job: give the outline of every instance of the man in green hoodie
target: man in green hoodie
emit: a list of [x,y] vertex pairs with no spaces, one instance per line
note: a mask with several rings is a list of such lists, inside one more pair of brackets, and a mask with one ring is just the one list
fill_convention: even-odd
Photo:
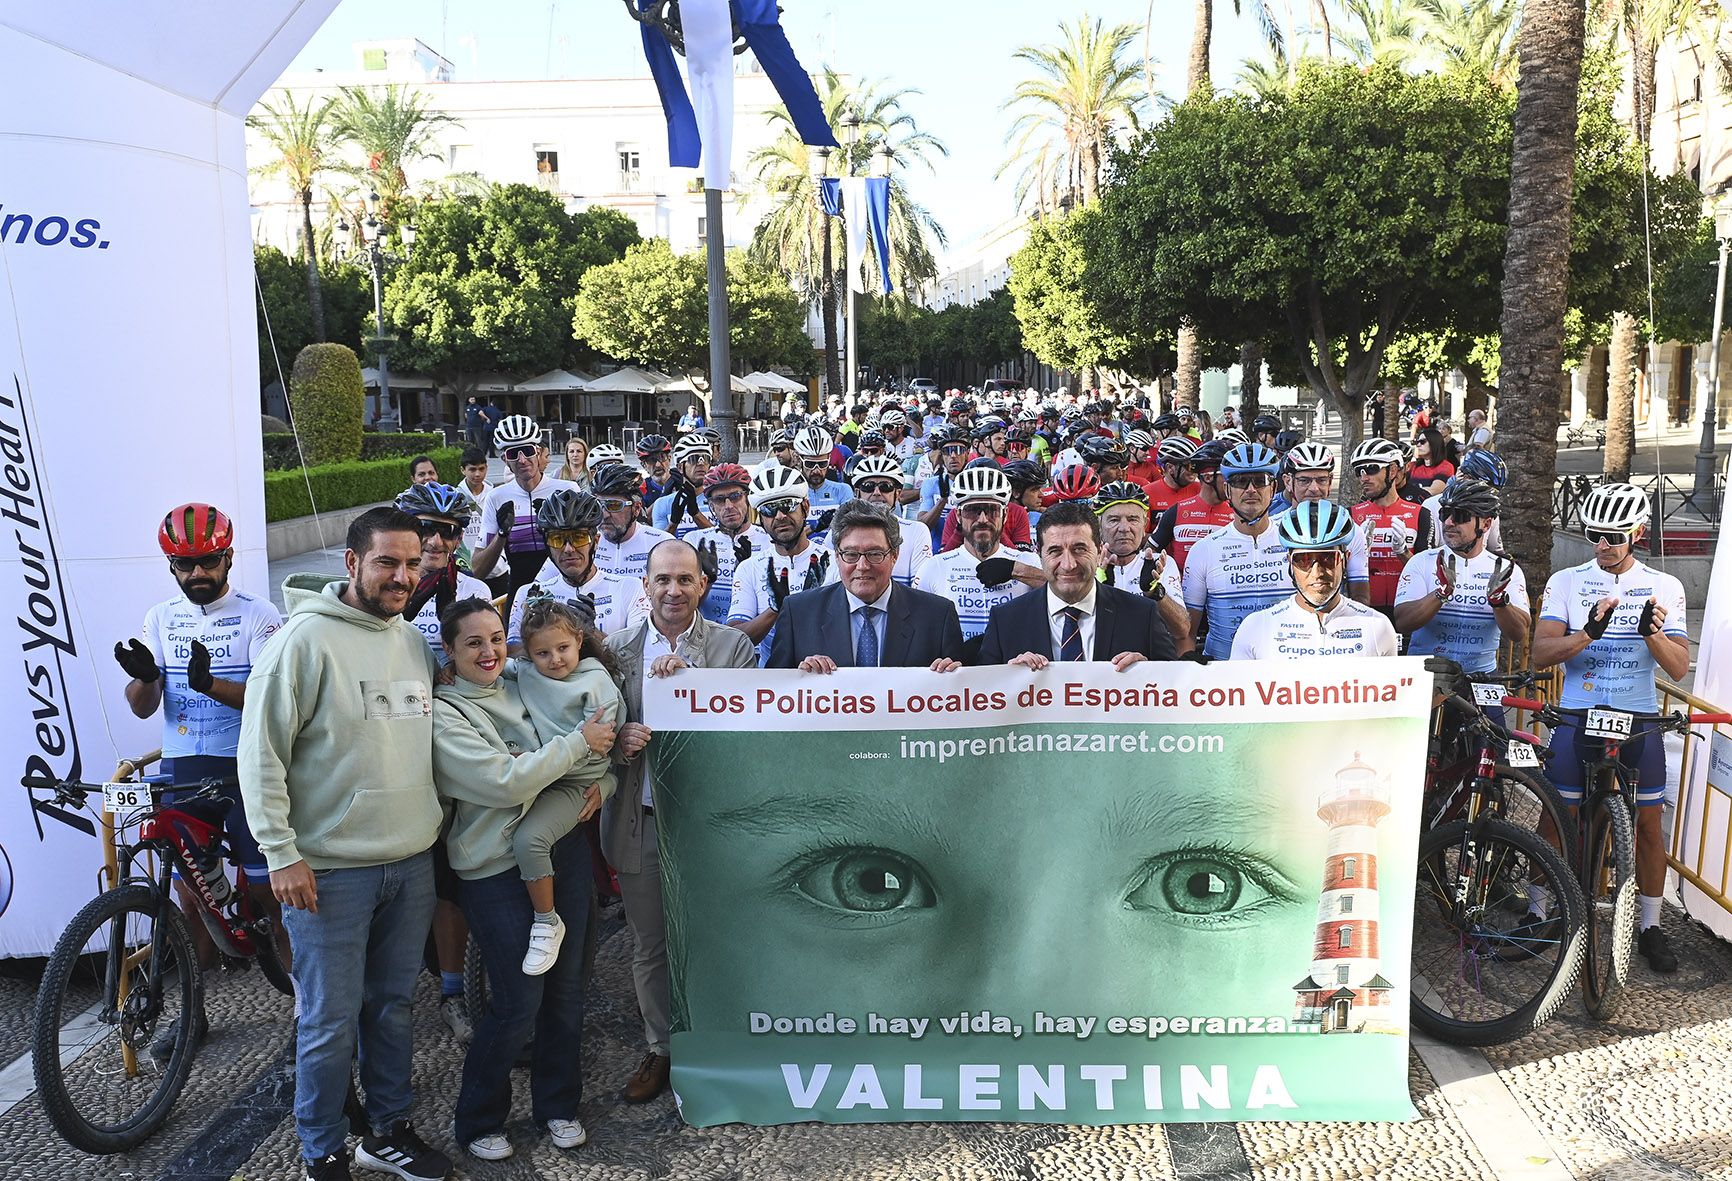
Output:
[[253,666],[239,742],[240,789],[296,952],[294,971],[299,1002],[295,1116],[309,1181],[349,1179],[344,1101],[358,1046],[370,1130],[358,1148],[358,1164],[409,1179],[446,1177],[451,1162],[420,1139],[409,1122],[412,1045],[409,1003],[434,909],[431,854],[442,816],[432,776],[432,689],[435,661],[421,633],[401,615],[418,580],[421,546],[416,520],[391,507],[362,513],[349,527],[345,560],[348,578],[291,604],[290,618]]

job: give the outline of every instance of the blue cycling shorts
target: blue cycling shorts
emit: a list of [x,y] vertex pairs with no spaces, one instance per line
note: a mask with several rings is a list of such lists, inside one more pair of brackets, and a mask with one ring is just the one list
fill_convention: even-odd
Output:
[[[1597,762],[1604,758],[1605,740],[1581,735],[1579,723],[1573,719],[1565,719],[1552,733],[1549,749],[1553,754],[1546,767],[1546,775],[1568,805],[1577,806],[1585,799],[1583,760]],[[1622,743],[1619,762],[1635,772],[1638,805],[1644,807],[1663,805],[1666,786],[1666,766],[1663,740],[1655,733],[1641,733]]]

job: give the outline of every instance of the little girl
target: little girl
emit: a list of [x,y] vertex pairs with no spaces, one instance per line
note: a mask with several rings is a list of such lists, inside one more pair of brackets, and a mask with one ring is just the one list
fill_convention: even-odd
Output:
[[[521,699],[538,734],[544,735],[570,733],[590,721],[618,722],[620,700],[615,660],[594,629],[593,605],[585,618],[583,597],[573,605],[540,595],[526,603],[519,634],[530,663],[514,660],[509,675],[515,674]],[[595,814],[615,789],[615,775],[610,771],[587,785],[569,777],[554,782],[541,792],[516,825],[512,835],[513,854],[536,912],[522,969],[528,975],[543,974],[556,962],[566,926],[555,911],[552,851],[558,841]]]

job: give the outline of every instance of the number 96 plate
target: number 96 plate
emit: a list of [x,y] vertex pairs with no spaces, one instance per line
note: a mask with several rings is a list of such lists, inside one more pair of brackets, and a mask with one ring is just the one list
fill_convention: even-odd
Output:
[[109,813],[118,814],[134,810],[150,805],[151,799],[149,786],[137,783],[104,783],[103,788],[104,807]]

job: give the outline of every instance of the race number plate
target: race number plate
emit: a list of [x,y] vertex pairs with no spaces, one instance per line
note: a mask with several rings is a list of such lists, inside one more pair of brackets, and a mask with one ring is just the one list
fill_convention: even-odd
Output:
[[137,783],[105,783],[103,787],[104,807],[111,814],[119,814],[147,806],[151,800],[149,786]]
[[1538,754],[1530,744],[1517,740],[1511,740],[1506,750],[1506,764],[1512,767],[1538,767],[1542,764]]
[[1501,706],[1505,690],[1502,685],[1494,683],[1480,683],[1476,682],[1472,684],[1473,692],[1473,697],[1475,704],[1482,707],[1493,706]]
[[1599,738],[1617,740],[1630,738],[1632,730],[1632,715],[1623,711],[1599,709],[1590,709],[1587,714],[1583,729],[1586,735]]

